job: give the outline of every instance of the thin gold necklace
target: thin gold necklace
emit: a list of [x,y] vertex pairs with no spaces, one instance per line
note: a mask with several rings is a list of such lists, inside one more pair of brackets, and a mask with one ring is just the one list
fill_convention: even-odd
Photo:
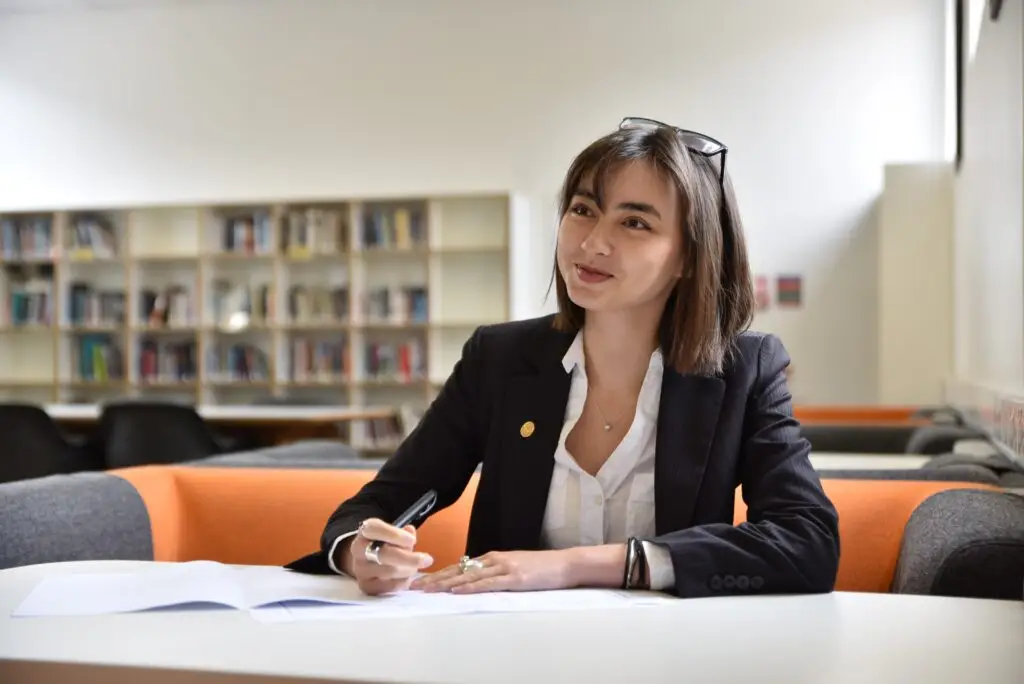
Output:
[[601,417],[603,425],[603,428],[606,432],[611,430],[614,425],[614,423],[607,420],[607,419],[595,395],[594,400],[594,404],[598,411]]

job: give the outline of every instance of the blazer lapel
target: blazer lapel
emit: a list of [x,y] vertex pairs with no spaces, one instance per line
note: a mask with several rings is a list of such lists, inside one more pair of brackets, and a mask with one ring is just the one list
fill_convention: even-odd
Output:
[[503,548],[528,550],[540,548],[541,530],[554,464],[554,456],[563,426],[571,379],[560,362],[574,335],[551,330],[551,339],[531,352],[531,369],[510,379],[500,420],[502,457],[498,463],[501,498],[501,540]]
[[663,378],[656,440],[655,491],[656,533],[661,534],[691,526],[699,492],[715,434],[725,388],[725,381],[714,377],[680,374],[666,367]]

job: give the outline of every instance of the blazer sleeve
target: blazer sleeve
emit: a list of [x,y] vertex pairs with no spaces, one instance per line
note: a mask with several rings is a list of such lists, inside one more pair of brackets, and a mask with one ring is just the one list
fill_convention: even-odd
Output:
[[768,335],[762,340],[758,356],[758,372],[748,400],[741,443],[740,482],[748,520],[738,525],[719,523],[696,526],[663,535],[654,540],[670,549],[675,578],[675,591],[681,598],[756,593],[827,593],[834,589],[839,559],[838,513],[822,488],[821,482],[809,459],[810,444],[800,435],[785,374],[790,358],[778,337]]
[[338,537],[353,532],[364,519],[375,517],[388,521],[395,518],[429,489],[437,490],[438,498],[433,513],[451,505],[461,496],[482,458],[483,426],[481,411],[485,410],[481,395],[484,367],[481,337],[481,329],[477,330],[463,347],[462,355],[438,395],[427,409],[417,425],[380,469],[372,481],[367,483],[353,496],[340,504],[330,517],[321,536],[321,553],[326,557]]

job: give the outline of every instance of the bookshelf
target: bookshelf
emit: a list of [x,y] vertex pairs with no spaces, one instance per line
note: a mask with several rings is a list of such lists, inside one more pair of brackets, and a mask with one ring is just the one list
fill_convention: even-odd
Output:
[[[0,356],[5,370],[0,378],[0,398],[59,403],[95,402],[114,397],[166,396],[201,404],[249,404],[286,398],[298,404],[392,405],[414,414],[430,402],[460,356],[462,345],[477,326],[512,318],[512,234],[516,211],[513,196],[497,194],[411,198],[351,199],[0,213]],[[366,440],[379,444],[380,435],[368,434]]]

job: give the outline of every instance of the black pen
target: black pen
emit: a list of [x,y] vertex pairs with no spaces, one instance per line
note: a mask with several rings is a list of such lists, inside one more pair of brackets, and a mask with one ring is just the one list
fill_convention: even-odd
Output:
[[[422,519],[433,509],[436,504],[437,498],[437,492],[434,490],[430,490],[421,497],[411,506],[400,515],[392,524],[395,528],[402,529],[407,525]],[[369,545],[366,553],[376,555],[384,544],[378,540],[374,540]]]

